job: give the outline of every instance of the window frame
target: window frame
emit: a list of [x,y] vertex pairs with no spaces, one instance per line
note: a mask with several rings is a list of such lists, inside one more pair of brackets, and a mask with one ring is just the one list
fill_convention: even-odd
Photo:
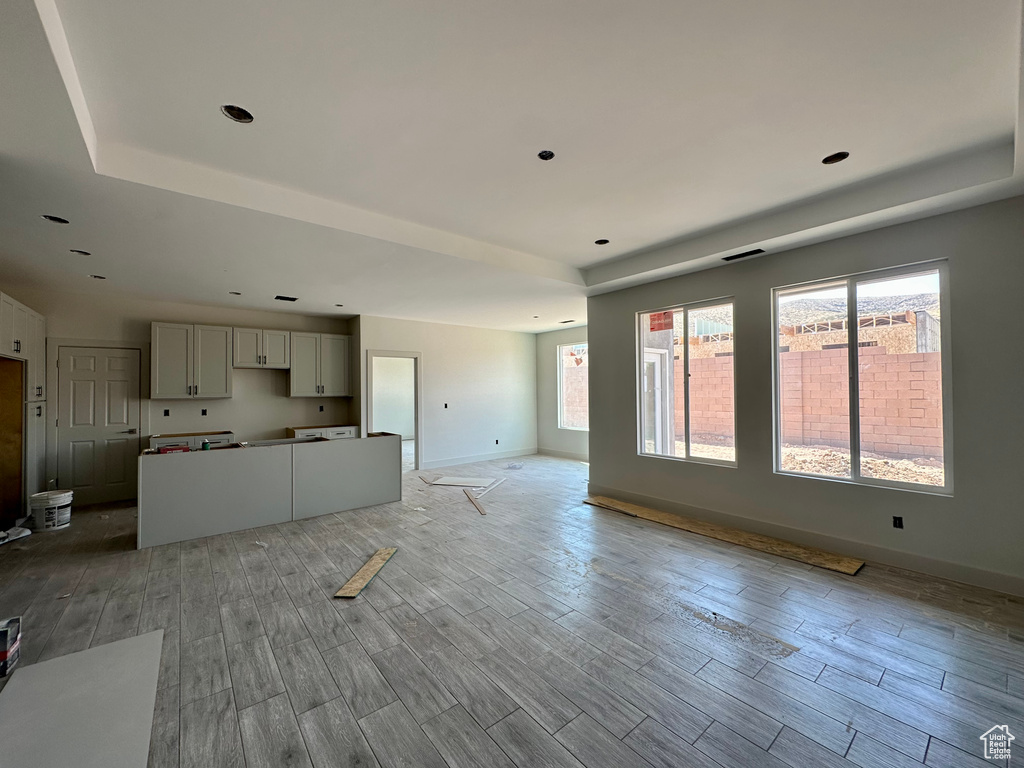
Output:
[[[703,464],[734,469],[738,467],[737,459],[728,460],[705,457],[695,457],[691,455],[690,381],[689,372],[689,311],[727,304],[731,305],[734,329],[736,325],[736,310],[737,304],[735,296],[723,296],[717,298],[677,304],[664,307],[637,311],[635,315],[635,382],[636,450],[639,457]],[[643,381],[644,355],[650,351],[644,347],[642,317],[653,313],[684,311],[683,325],[686,336],[683,359],[685,426],[685,457],[649,452],[644,451],[643,416]],[[733,347],[733,423],[734,455],[738,456],[736,378],[736,351],[734,330]],[[670,438],[674,443],[674,435]]]
[[[779,475],[898,490],[948,497],[953,496],[953,430],[951,328],[949,309],[949,273],[947,260],[931,260],[911,264],[820,279],[773,288],[771,294],[773,441],[773,473]],[[861,474],[859,335],[859,325],[857,321],[857,284],[909,276],[937,270],[939,278],[940,338],[944,486],[937,486],[866,477]],[[782,469],[781,374],[779,359],[779,293],[820,290],[829,286],[838,286],[845,282],[846,286],[848,347],[850,440],[851,477],[836,477]]]
[[577,432],[589,432],[589,410],[588,413],[588,427],[577,427],[567,426],[563,425],[564,409],[563,384],[563,361],[562,348],[569,347],[587,346],[588,388],[589,388],[589,341],[582,341],[556,345],[557,396],[557,428],[559,429]]

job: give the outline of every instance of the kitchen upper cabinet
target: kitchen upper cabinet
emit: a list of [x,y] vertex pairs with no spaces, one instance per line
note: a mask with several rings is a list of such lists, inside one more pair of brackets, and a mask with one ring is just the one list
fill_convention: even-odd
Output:
[[30,343],[30,324],[29,317],[32,311],[7,295],[0,294],[0,355],[22,359],[28,359]]
[[351,394],[349,379],[349,337],[341,335],[291,332],[290,397],[347,396]]
[[233,365],[237,368],[255,368],[288,369],[290,365],[290,332],[247,328],[235,328],[233,343]]
[[290,368],[290,339],[291,333],[287,331],[262,330],[263,358],[263,368],[286,369]]
[[45,332],[46,324],[45,318],[37,313],[29,311],[28,355],[26,399],[31,402],[46,401],[46,357],[45,346],[46,336]]
[[320,368],[321,394],[325,396],[349,396],[351,392],[349,384],[349,337],[341,335],[321,334],[320,347]]
[[228,327],[166,323],[153,323],[151,331],[151,399],[227,398],[232,395],[232,329]]
[[320,395],[320,334],[291,332],[291,364],[289,381],[290,385],[289,393],[291,397],[315,397]]

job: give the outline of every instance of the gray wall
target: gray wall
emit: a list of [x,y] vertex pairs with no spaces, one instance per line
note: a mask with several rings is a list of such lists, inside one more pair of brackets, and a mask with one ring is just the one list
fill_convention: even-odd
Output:
[[583,343],[588,341],[587,326],[537,334],[537,383],[537,420],[538,452],[551,455],[587,461],[589,453],[588,449],[589,435],[587,431],[558,428],[558,345]]
[[[1024,366],[1024,196],[1012,199],[591,298],[588,303],[590,358],[590,436],[591,490],[904,567],[1024,594],[1024,408],[1020,395]],[[773,474],[771,291],[772,287],[940,258],[949,259],[951,317],[943,319],[943,333],[951,333],[953,412],[945,428],[954,430],[954,497]],[[722,296],[735,296],[737,469],[637,456],[636,450],[635,312]],[[904,530],[892,528],[892,515],[904,516]]]

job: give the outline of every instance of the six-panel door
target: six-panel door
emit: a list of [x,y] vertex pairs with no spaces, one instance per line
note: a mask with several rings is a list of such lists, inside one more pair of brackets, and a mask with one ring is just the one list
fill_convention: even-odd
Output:
[[59,352],[57,444],[58,462],[58,487],[75,491],[74,504],[87,504],[131,498],[137,494],[137,473],[139,449],[139,351],[132,349],[113,349],[61,347]]

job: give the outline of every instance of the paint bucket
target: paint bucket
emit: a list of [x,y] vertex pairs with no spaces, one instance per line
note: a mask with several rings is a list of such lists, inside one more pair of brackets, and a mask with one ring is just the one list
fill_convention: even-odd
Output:
[[30,505],[32,514],[30,520],[32,528],[37,531],[64,529],[70,525],[71,507],[73,496],[73,491],[54,490],[33,494],[30,498]]

